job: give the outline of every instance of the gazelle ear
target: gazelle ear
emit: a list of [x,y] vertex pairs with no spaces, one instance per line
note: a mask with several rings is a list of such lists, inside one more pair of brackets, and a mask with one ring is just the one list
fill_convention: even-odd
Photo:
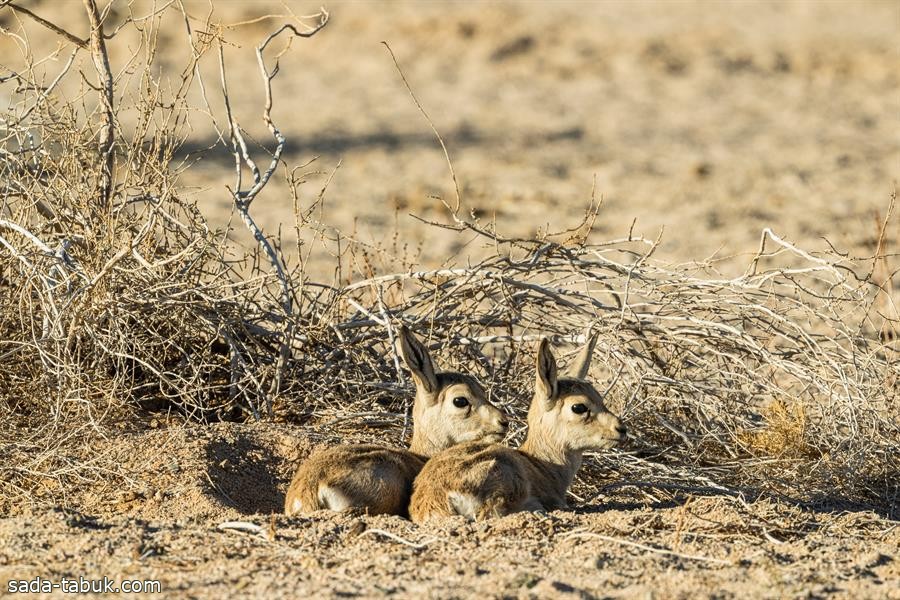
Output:
[[399,329],[399,352],[405,363],[411,372],[417,388],[429,394],[437,393],[438,384],[430,354],[427,349],[412,333],[404,324]]
[[585,345],[578,354],[574,361],[567,370],[567,374],[572,377],[579,379],[585,379],[588,374],[593,353],[598,337],[598,333],[592,333],[588,330],[588,339]]
[[558,386],[558,373],[556,361],[550,349],[550,344],[547,338],[543,338],[541,342],[537,353],[536,366],[535,401],[542,400],[546,409],[552,407],[557,398]]

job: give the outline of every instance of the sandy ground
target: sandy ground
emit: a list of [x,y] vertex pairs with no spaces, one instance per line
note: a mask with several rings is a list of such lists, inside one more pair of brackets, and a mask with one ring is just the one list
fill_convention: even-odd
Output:
[[[277,81],[275,118],[288,136],[288,163],[301,164],[318,155],[301,190],[301,206],[308,206],[340,160],[321,217],[328,225],[352,232],[361,243],[387,242],[397,230],[399,255],[428,266],[480,252],[465,239],[429,229],[407,214],[447,221],[436,195],[452,198],[452,187],[441,152],[403,87],[381,41],[389,40],[416,92],[447,141],[462,188],[464,205],[511,235],[571,225],[590,201],[593,180],[603,204],[593,240],[621,237],[630,230],[654,238],[666,228],[658,256],[673,261],[701,260],[718,252],[722,271],[743,271],[765,226],[813,251],[833,246],[859,255],[872,254],[874,209],[884,211],[900,170],[900,3],[894,2],[711,2],[462,4],[329,3],[334,21],[318,37],[295,43]],[[279,424],[99,431],[96,445],[83,451],[106,471],[106,487],[62,491],[49,485],[31,504],[14,497],[0,500],[0,596],[9,579],[78,577],[159,579],[169,597],[219,597],[236,593],[274,597],[697,598],[900,598],[899,523],[871,513],[823,514],[764,499],[754,502],[619,488],[562,513],[517,515],[485,523],[449,522],[420,527],[398,518],[319,514],[309,519],[276,517],[293,467],[316,444],[337,441],[305,428]],[[236,28],[233,36],[244,43],[227,50],[235,107],[251,135],[266,139],[258,119],[261,93],[252,64],[252,45],[270,29],[266,22]],[[182,178],[214,224],[228,223],[229,156],[210,152]],[[286,187],[275,182],[253,208],[265,229],[292,243],[293,212]],[[277,3],[219,3],[228,20],[251,19]],[[175,68],[183,33],[175,27],[165,30],[166,61]],[[217,529],[229,519],[257,523],[269,537]],[[211,140],[212,128],[200,121],[188,147],[198,149]],[[333,261],[317,248],[309,270],[330,275]],[[36,1],[36,12],[67,14],[74,7]],[[314,5],[290,5],[300,13],[312,12]],[[206,4],[188,4],[199,17]]]
[[[221,425],[182,427],[119,435],[88,448],[77,459],[93,456],[97,468],[111,472],[106,488],[77,489],[68,499],[69,508],[19,505],[0,524],[0,582],[41,577],[55,582],[67,577],[158,580],[168,597],[223,597],[237,592],[257,597],[548,598],[815,598],[827,596],[854,598],[900,598],[900,526],[869,512],[834,514],[806,511],[774,501],[654,493],[639,500],[624,487],[571,509],[545,514],[521,514],[479,523],[455,519],[419,526],[399,517],[320,513],[310,517],[287,518],[278,514],[293,466],[316,445],[337,440],[289,425]],[[237,520],[261,526],[260,535],[219,529],[220,524]]]
[[[452,252],[479,253],[458,236],[442,235],[408,217],[409,213],[447,223],[446,211],[432,196],[453,199],[452,184],[439,147],[405,90],[380,40],[389,41],[416,93],[446,140],[460,182],[464,211],[472,210],[510,236],[562,229],[576,222],[590,201],[593,186],[603,202],[594,240],[622,237],[630,230],[654,239],[664,229],[658,257],[678,262],[739,255],[720,266],[725,272],[743,271],[765,226],[810,250],[829,249],[824,237],[842,251],[871,256],[872,209],[884,210],[900,170],[900,52],[896,41],[900,25],[900,5],[895,2],[825,2],[763,3],[710,1],[645,3],[393,4],[378,9],[364,3],[333,5],[333,24],[320,37],[298,45],[283,64],[290,75],[275,85],[283,100],[274,113],[289,135],[288,151],[297,164],[319,155],[308,183],[301,188],[301,206],[312,202],[333,167],[342,162],[328,189],[323,221],[354,233],[361,242],[386,242],[395,227],[421,265],[445,261]],[[195,171],[201,203],[210,215],[227,214],[228,200],[221,187],[227,171],[209,166],[208,172]],[[255,210],[270,232],[280,227],[290,243],[290,204],[275,185]],[[264,140],[250,86],[239,95],[243,122]],[[246,73],[246,55],[234,50],[235,72]]]

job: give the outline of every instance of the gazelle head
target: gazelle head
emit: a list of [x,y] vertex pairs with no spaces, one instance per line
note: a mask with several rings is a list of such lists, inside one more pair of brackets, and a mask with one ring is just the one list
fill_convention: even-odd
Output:
[[600,394],[585,378],[588,373],[591,357],[596,340],[594,335],[582,350],[565,377],[558,377],[557,364],[546,338],[541,341],[537,355],[537,367],[535,391],[528,415],[529,436],[538,439],[543,447],[565,453],[590,451],[611,448],[626,437],[626,429],[618,417],[607,409]]
[[412,451],[428,456],[457,444],[472,441],[499,442],[506,436],[508,420],[505,414],[488,400],[484,389],[477,379],[469,375],[455,372],[436,372],[428,349],[404,326],[399,328],[399,346],[400,354],[412,374],[416,389],[416,394],[413,409],[413,439],[410,447]]

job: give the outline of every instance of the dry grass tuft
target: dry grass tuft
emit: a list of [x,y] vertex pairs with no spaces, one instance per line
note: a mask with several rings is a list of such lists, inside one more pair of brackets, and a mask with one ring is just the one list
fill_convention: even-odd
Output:
[[761,457],[769,457],[793,459],[805,459],[814,458],[816,454],[814,447],[807,441],[808,422],[805,410],[802,405],[783,401],[779,399],[772,402],[762,410],[762,416],[765,421],[765,426],[754,431],[750,431],[743,434],[744,442],[754,455]]

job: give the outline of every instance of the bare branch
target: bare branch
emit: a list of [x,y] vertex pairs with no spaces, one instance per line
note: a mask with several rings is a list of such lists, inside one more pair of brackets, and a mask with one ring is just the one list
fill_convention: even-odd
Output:
[[388,42],[382,40],[382,44],[386,47],[403,82],[414,103],[427,122],[442,148],[454,185],[455,195],[455,203],[451,211],[454,216],[458,215],[461,205],[461,196],[457,179],[448,150],[444,141],[433,122],[415,95],[404,74],[395,55]]
[[7,6],[15,11],[26,15],[41,25],[66,39],[80,48],[88,48],[89,42],[78,37],[27,9],[11,2],[7,2],[3,4],[0,4],[0,8]]
[[[270,180],[280,163],[286,140],[271,118],[271,111],[273,106],[272,81],[279,71],[278,57],[271,72],[266,65],[264,52],[270,42],[287,30],[298,37],[310,38],[328,23],[329,15],[323,8],[316,25],[302,32],[290,24],[284,25],[268,36],[255,50],[265,92],[265,104],[262,118],[277,144],[266,171],[262,173],[251,155],[240,127],[232,112],[227,85],[224,57],[221,44],[219,46],[220,71],[227,116],[229,123],[233,154],[235,158],[236,184],[234,190],[229,190],[232,194],[235,207],[241,219],[265,254],[281,284],[281,302],[285,317],[282,342],[271,393],[277,395],[281,388],[284,370],[288,357],[291,339],[293,335],[293,284],[285,271],[282,259],[251,215],[250,206]],[[251,170],[253,184],[248,190],[242,190],[241,161]],[[267,413],[271,415],[271,399],[267,397]]]
[[90,37],[90,49],[93,62],[99,77],[100,89],[100,103],[103,116],[99,139],[99,153],[102,164],[101,181],[99,187],[101,205],[108,206],[112,195],[115,157],[115,114],[113,105],[114,89],[114,82],[109,61],[103,30],[103,24],[97,7],[96,0],[83,0],[90,23],[91,28]]

